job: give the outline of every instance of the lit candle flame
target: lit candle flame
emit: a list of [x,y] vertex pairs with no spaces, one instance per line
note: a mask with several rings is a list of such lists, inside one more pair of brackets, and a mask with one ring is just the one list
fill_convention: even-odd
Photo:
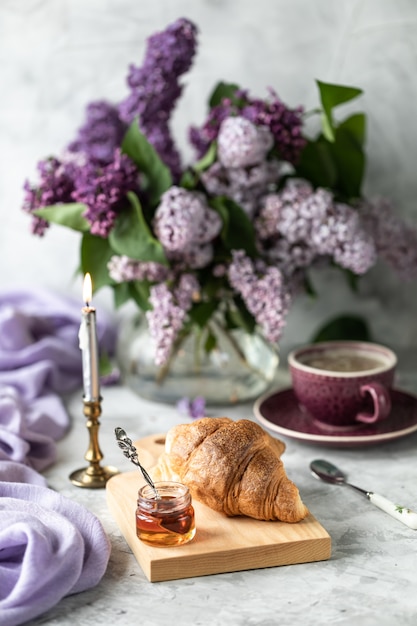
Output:
[[84,278],[83,289],[83,299],[87,307],[88,306],[89,306],[91,302],[92,298],[92,284],[91,277],[89,273],[86,273]]

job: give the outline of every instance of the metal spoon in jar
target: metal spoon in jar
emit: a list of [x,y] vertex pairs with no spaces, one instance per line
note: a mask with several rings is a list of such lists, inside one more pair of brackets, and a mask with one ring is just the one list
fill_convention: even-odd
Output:
[[160,496],[156,487],[151,478],[146,470],[141,464],[139,460],[137,450],[132,441],[127,435],[125,431],[119,427],[115,427],[115,434],[117,442],[123,453],[131,462],[139,468],[144,478],[148,484],[154,492],[156,500],[160,498]]
[[367,491],[352,484],[346,481],[346,476],[339,468],[327,461],[319,459],[310,462],[310,470],[315,477],[329,483],[336,484],[344,484],[352,488],[366,496],[371,502],[382,510],[403,523],[412,529],[417,530],[417,514],[406,507],[395,504],[383,496]]

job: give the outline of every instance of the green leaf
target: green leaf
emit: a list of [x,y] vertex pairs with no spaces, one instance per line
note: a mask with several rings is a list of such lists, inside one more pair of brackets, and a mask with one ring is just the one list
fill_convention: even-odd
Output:
[[96,291],[104,286],[114,284],[108,273],[107,265],[114,253],[108,241],[108,240],[92,235],[89,233],[85,233],[82,238],[81,245],[81,270],[83,274],[90,272],[92,279],[93,290]]
[[302,152],[300,160],[296,167],[296,171],[298,175],[310,181],[314,187],[322,187],[334,189],[337,186],[338,174],[335,162],[331,151],[329,142],[321,136],[314,140],[309,140]]
[[342,315],[332,319],[321,327],[312,339],[314,343],[325,341],[343,340],[372,341],[371,333],[367,323],[361,316],[351,315]]
[[194,190],[196,187],[198,183],[199,179],[198,180],[198,175],[193,172],[192,170],[188,169],[182,174],[180,181],[179,186],[185,189],[190,190]]
[[217,84],[212,93],[209,99],[209,104],[210,108],[212,108],[220,104],[221,104],[222,100],[226,98],[236,103],[237,101],[235,94],[241,88],[236,84],[230,83],[226,83],[221,81]]
[[300,161],[296,167],[297,174],[307,179],[316,187],[323,187],[331,189],[338,195],[347,199],[360,196],[366,161],[363,146],[365,138],[366,117],[362,114],[354,114],[334,129],[334,143],[329,142],[322,134],[316,140],[309,140],[301,155]]
[[209,329],[206,340],[204,344],[204,349],[207,354],[214,350],[217,346],[217,338]]
[[229,250],[244,250],[249,256],[253,257],[257,255],[255,239],[255,233],[253,224],[247,215],[241,207],[229,198],[223,196],[219,196],[210,200],[209,205],[218,212],[223,222],[221,237],[225,246]]
[[129,283],[126,282],[122,283],[117,283],[113,285],[113,289],[114,303],[116,309],[120,308],[124,303],[128,301],[131,297],[129,290]]
[[338,171],[338,191],[346,198],[360,197],[363,178],[365,170],[365,154],[363,149],[363,145],[365,132],[365,116],[360,113],[349,118],[335,129],[335,142],[330,145],[331,150],[336,167]]
[[167,265],[167,262],[163,248],[160,242],[152,235],[151,231],[144,218],[141,205],[136,195],[132,192],[127,193],[131,206],[119,214],[113,229],[109,232],[109,241],[111,246],[116,253],[121,255],[125,255],[133,259],[150,262],[151,261]]
[[90,224],[83,215],[87,209],[86,205],[79,203],[73,203],[69,204],[63,204],[44,207],[34,210],[33,214],[44,219],[48,222],[62,225],[81,232],[86,232],[90,229]]
[[139,128],[138,121],[135,119],[127,130],[122,143],[122,152],[128,155],[134,162],[137,166],[139,170],[145,174],[148,182],[147,189],[151,203],[154,205],[158,204],[161,196],[172,184],[172,177],[169,169],[162,161],[156,151]]
[[254,332],[256,325],[255,319],[247,309],[241,297],[237,296],[233,299],[234,306],[229,307],[226,312],[225,318],[229,329],[237,328],[241,328],[250,334]]
[[151,305],[149,301],[150,291],[150,287],[148,281],[133,281],[129,283],[129,292],[130,296],[143,311],[151,310]]
[[218,306],[218,301],[212,300],[208,302],[195,303],[189,311],[188,314],[193,323],[197,325],[201,329],[205,328],[208,322],[216,310]]
[[217,142],[213,141],[210,145],[207,151],[203,157],[192,166],[194,171],[199,173],[205,170],[213,164],[216,159],[217,153]]
[[335,138],[334,133],[333,112],[333,108],[341,104],[343,104],[357,97],[363,93],[361,89],[353,87],[331,84],[316,80],[316,83],[319,89],[320,96],[322,107],[322,119],[323,133],[328,141],[334,142]]

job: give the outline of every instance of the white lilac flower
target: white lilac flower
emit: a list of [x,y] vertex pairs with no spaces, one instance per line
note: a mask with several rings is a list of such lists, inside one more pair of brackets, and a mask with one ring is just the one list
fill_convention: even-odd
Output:
[[218,142],[218,158],[224,167],[229,168],[241,168],[255,165],[265,160],[267,154],[273,145],[273,136],[266,126],[256,126],[248,120],[240,116],[226,118],[221,124],[217,140]]
[[282,273],[277,267],[268,266],[260,261],[255,265],[252,260],[241,250],[233,252],[233,259],[229,267],[228,276],[230,284],[242,297],[248,310],[254,317],[257,323],[261,328],[263,333],[268,340],[275,343],[280,339],[284,326],[290,303],[290,296],[285,286]]
[[154,221],[154,231],[162,244],[167,250],[176,251],[181,250],[192,245],[209,243],[221,232],[222,224],[219,215],[208,206],[205,196],[201,193],[188,191],[178,187],[174,186],[162,195],[160,203],[156,211]]

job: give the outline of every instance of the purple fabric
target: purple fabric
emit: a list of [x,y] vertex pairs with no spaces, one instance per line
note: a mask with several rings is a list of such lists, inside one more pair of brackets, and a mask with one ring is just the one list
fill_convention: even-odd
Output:
[[[78,339],[82,302],[40,290],[0,292],[0,461],[6,460],[23,463],[38,471],[43,470],[55,461],[56,451],[55,442],[64,436],[70,425],[70,420],[60,395],[74,390],[82,385],[82,362]],[[100,311],[97,322],[100,349],[110,354],[114,352],[115,332],[104,312]]]
[[0,482],[31,483],[40,486],[47,487],[47,481],[43,476],[33,469],[25,465],[18,462],[4,460],[0,462]]
[[[43,390],[53,391],[63,393],[71,391],[81,384],[82,378],[80,353],[78,341],[78,332],[80,324],[82,302],[60,295],[38,290],[19,290],[0,293],[0,383],[16,384],[23,395],[31,397]],[[97,329],[101,348],[111,354],[114,349],[115,336],[102,310],[97,320]],[[25,376],[28,367],[30,376]]]
[[[47,488],[45,479],[39,473],[56,459],[56,441],[63,437],[71,424],[61,396],[77,388],[82,386],[82,361],[78,340],[82,302],[44,292],[31,290],[0,293],[0,622],[2,626],[15,626],[44,613],[66,595],[79,592],[96,585],[105,572],[110,553],[109,541],[98,519],[78,504]],[[97,326],[100,348],[110,355],[114,352],[115,332],[101,311]]]
[[45,487],[20,483],[0,482],[0,613],[2,626],[16,626],[45,612],[65,596],[83,591],[97,585],[105,572],[110,554],[110,543],[99,520],[82,506]]

